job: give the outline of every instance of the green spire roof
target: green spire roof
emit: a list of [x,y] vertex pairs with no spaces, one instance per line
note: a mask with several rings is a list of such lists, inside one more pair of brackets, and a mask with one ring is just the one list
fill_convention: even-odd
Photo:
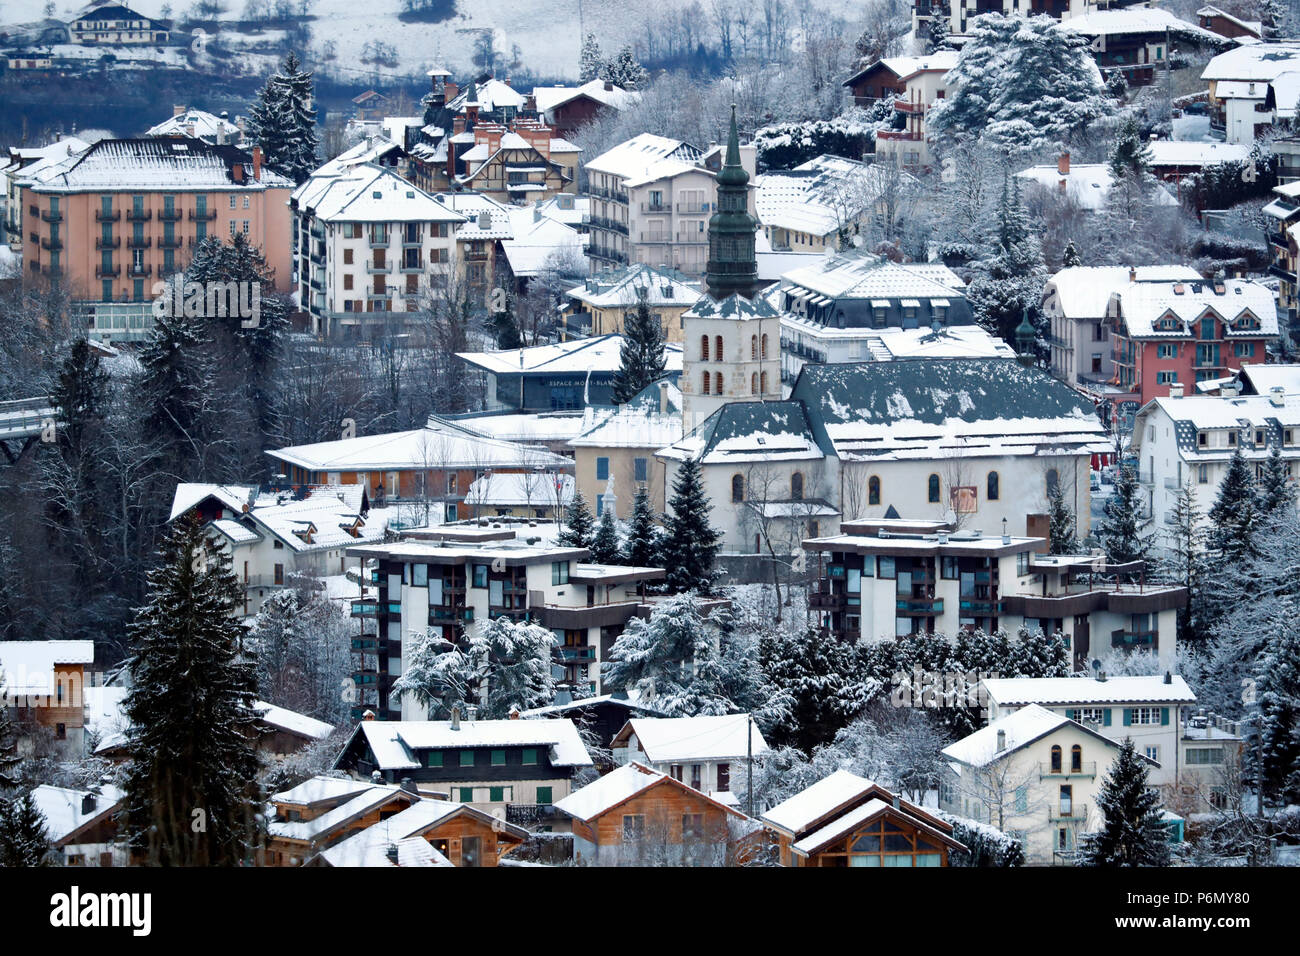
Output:
[[741,163],[735,107],[733,103],[727,146],[722,168],[717,175],[717,210],[709,220],[709,256],[705,281],[708,292],[715,300],[722,300],[733,294],[752,297],[757,285],[757,268],[754,237],[758,224],[756,219],[748,213],[748,175]]

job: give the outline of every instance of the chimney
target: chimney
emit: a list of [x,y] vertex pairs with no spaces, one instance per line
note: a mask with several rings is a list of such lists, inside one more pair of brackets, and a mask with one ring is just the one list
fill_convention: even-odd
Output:
[[186,125],[186,135],[191,138],[195,138],[195,125],[191,123]]
[[376,770],[371,773],[370,782],[374,785],[383,785],[384,781],[382,771]]
[[236,161],[231,168],[231,174],[232,180],[236,183],[242,184],[244,181],[244,167],[242,163]]
[[478,707],[475,705],[467,704],[466,709],[466,720],[473,723],[477,718]]
[[376,719],[375,713],[372,710],[368,709],[362,715],[362,721],[372,721]]
[[253,170],[253,176],[255,181],[260,181],[261,177],[263,158],[263,153],[260,145],[255,145],[252,150]]
[[398,865],[399,855],[399,851],[397,845],[393,843],[388,843],[386,850],[386,855],[389,862],[393,865]]
[[484,210],[479,212],[477,219],[477,228],[483,231],[489,231],[492,227],[490,211]]
[[1006,736],[1006,731],[1000,728],[997,732],[997,753],[1005,750],[1007,745]]
[[1171,383],[1169,390],[1169,397],[1174,398],[1180,398],[1184,397],[1184,385],[1181,383]]
[[221,120],[217,126],[216,141],[218,145],[224,145],[226,140],[226,124],[224,120]]
[[450,730],[455,731],[459,731],[460,727],[460,715],[461,713],[459,704],[452,705],[450,717]]
[[1097,675],[1097,682],[1106,682],[1107,676],[1104,671],[1099,671]]
[[504,84],[509,88],[512,84],[512,78],[508,75],[506,75],[503,80]]
[[659,410],[660,414],[664,415],[668,414],[668,393],[669,383],[662,380],[659,384]]
[[81,806],[81,813],[85,815],[95,811],[97,807],[97,795],[93,792],[88,792],[83,796]]
[[604,83],[604,90],[608,92],[613,90],[613,82],[606,80]]
[[173,104],[173,117],[181,116],[186,110],[186,104]]
[[1163,681],[1167,685],[1172,685],[1172,677],[1171,672],[1167,670],[1164,675]]
[[402,790],[412,794],[418,796],[418,791],[413,781],[410,777],[402,777],[400,783],[400,787]]
[[516,720],[520,719],[520,712],[517,705],[512,705],[508,714],[508,719],[512,720]]
[[1068,176],[1070,169],[1070,155],[1067,150],[1058,156],[1058,171],[1061,176]]
[[1283,386],[1272,386],[1269,391],[1269,399],[1271,404],[1276,407],[1283,407],[1285,404],[1285,390]]
[[458,84],[450,80],[444,82],[444,99],[449,102],[457,96],[459,92]]
[[1130,265],[1129,278],[1130,283],[1135,283],[1137,280],[1137,275],[1135,266]]
[[456,135],[465,131],[465,117],[458,114],[453,119],[452,135]]

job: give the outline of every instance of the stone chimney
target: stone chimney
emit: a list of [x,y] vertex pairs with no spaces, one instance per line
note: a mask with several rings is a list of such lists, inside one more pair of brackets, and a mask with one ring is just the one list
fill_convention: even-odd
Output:
[[173,104],[173,117],[179,116],[185,112],[187,108],[185,104]]
[[471,704],[466,704],[466,720],[473,723],[477,718],[478,714],[478,706]]
[[1269,399],[1271,404],[1276,407],[1283,407],[1285,404],[1285,390],[1283,386],[1272,386],[1269,391]]
[[253,172],[253,177],[255,181],[260,181],[262,172],[263,152],[261,146],[255,145],[252,150]]
[[997,752],[1005,751],[1007,744],[1006,735],[1006,731],[1000,728],[997,732],[996,742],[997,744]]
[[398,865],[399,857],[399,850],[396,844],[392,843],[388,843],[386,850],[386,855],[389,862],[394,866]]
[[606,80],[603,86],[604,90],[608,92],[613,90],[613,82]]
[[1181,383],[1172,383],[1169,388],[1169,397],[1174,398],[1180,398],[1184,397],[1184,385]]
[[1135,283],[1137,280],[1136,266],[1130,266],[1129,275],[1129,279],[1130,283]]
[[508,719],[512,720],[516,720],[520,719],[520,712],[517,705],[512,705],[508,714]]
[[1070,155],[1068,151],[1064,151],[1058,158],[1058,171],[1061,176],[1068,176],[1070,171]]
[[658,386],[659,388],[659,413],[667,416],[669,403],[668,396],[669,383],[665,381],[661,381]]
[[449,79],[444,82],[444,98],[448,103],[457,96],[459,92],[459,85],[453,81]]
[[401,778],[399,786],[402,790],[414,795],[419,796],[416,785],[409,776]]
[[460,715],[461,713],[459,704],[457,704],[452,706],[450,713],[450,730],[455,731],[459,731],[460,727]]
[[376,719],[376,716],[373,710],[367,709],[362,716],[362,721],[372,721]]

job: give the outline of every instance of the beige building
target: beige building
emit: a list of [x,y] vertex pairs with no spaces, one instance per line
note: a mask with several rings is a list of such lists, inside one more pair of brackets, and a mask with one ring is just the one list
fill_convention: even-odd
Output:
[[457,177],[457,187],[483,193],[502,203],[544,200],[562,192],[577,193],[577,158],[581,149],[562,139],[554,138],[552,129],[535,121],[518,120],[511,128],[499,123],[480,122],[473,129],[474,145],[457,157],[465,164],[466,174]]
[[675,271],[637,263],[617,270],[600,273],[567,291],[561,315],[561,331],[565,339],[624,332],[624,322],[638,307],[642,294],[658,319],[666,341],[679,343],[683,341],[684,314],[700,297],[702,292],[700,284]]

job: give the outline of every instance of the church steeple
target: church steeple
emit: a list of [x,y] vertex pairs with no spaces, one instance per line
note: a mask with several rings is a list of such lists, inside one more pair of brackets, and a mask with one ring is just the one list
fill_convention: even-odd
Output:
[[717,210],[709,220],[709,255],[705,280],[708,293],[717,301],[734,294],[751,297],[757,287],[757,269],[755,246],[756,219],[748,213],[748,175],[741,163],[736,118],[736,108],[733,103],[728,139],[723,166],[717,176]]

